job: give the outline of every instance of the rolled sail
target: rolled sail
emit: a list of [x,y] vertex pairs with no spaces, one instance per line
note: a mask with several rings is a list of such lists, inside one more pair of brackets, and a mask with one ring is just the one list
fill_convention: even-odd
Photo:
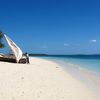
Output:
[[17,64],[22,57],[22,53],[23,54],[21,49],[12,41],[9,37],[4,34],[5,38],[6,38],[7,42],[10,47],[16,58]]

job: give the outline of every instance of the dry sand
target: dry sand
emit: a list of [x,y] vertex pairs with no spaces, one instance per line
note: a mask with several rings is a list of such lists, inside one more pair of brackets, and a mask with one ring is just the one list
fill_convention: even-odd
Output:
[[97,98],[93,91],[90,91],[88,87],[65,71],[57,64],[53,62],[42,59],[36,58],[30,58],[31,62],[31,64],[14,64],[10,63],[0,62],[0,100],[100,100],[100,98]]

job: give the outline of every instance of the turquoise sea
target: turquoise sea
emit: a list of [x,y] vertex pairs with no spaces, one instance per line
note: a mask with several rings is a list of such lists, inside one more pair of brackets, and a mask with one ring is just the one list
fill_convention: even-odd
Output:
[[100,55],[51,55],[47,56],[43,56],[40,58],[42,58],[54,61],[61,63],[65,65],[69,63],[70,63],[76,66],[87,70],[98,74],[100,75]]

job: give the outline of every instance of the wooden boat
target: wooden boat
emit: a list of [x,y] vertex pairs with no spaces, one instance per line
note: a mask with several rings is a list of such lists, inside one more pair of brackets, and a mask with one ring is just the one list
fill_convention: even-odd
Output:
[[8,62],[17,63],[26,63],[26,56],[24,56],[22,50],[10,39],[7,35],[3,34],[9,46],[12,51],[13,54],[6,55],[2,54],[0,54],[0,61]]
[[[12,54],[8,55],[0,55],[0,61],[7,62],[16,63],[16,59],[14,55]],[[26,62],[26,57],[23,55],[21,59],[20,59],[18,63],[20,63],[25,64]]]

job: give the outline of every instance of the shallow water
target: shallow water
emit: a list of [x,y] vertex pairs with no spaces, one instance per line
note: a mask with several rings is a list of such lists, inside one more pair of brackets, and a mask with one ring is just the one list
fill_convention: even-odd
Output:
[[95,73],[100,75],[100,58],[98,57],[87,57],[89,56],[85,57],[79,57],[75,56],[77,57],[73,56],[75,57],[61,56],[43,56],[45,57],[40,57],[42,58],[54,61],[60,62],[64,62],[65,64],[70,63],[75,65],[80,68],[82,68]]

